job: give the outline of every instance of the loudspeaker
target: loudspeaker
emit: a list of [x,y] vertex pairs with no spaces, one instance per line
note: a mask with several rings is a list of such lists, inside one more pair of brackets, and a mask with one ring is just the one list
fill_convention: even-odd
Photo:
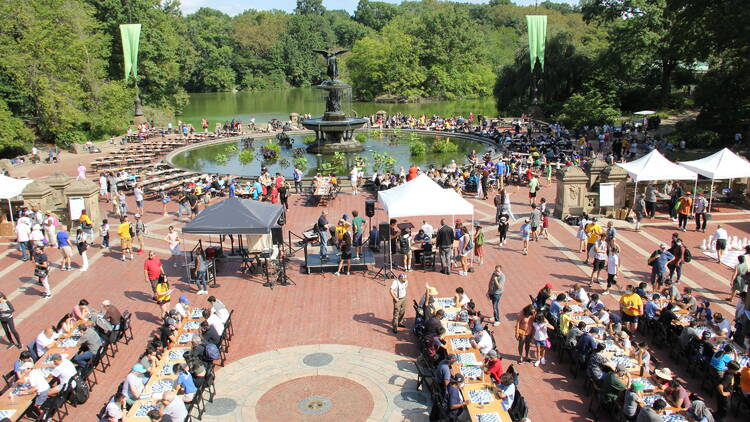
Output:
[[374,217],[375,213],[375,201],[368,200],[365,204],[365,213],[367,217]]
[[379,223],[378,228],[380,241],[386,241],[391,238],[390,237],[390,227],[388,223]]
[[277,245],[279,245],[283,243],[283,229],[280,227],[276,228],[272,228],[271,231],[272,240],[272,244]]

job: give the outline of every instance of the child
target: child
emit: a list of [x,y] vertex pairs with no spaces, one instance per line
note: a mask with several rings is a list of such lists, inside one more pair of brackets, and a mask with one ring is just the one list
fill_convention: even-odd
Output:
[[106,251],[110,250],[109,238],[110,240],[109,233],[109,228],[108,219],[103,219],[101,225],[100,224],[100,229],[102,240],[102,245]]
[[549,338],[547,333],[548,329],[555,329],[552,325],[548,323],[543,314],[539,313],[536,316],[532,325],[534,331],[533,338],[536,349],[536,355],[537,359],[534,363],[534,366],[538,366],[546,363],[545,356],[546,349],[548,348]]
[[480,265],[484,263],[483,254],[484,234],[480,225],[476,224],[475,226],[474,243],[474,251]]
[[548,234],[549,220],[548,216],[549,214],[548,210],[545,209],[542,213],[542,228],[541,232],[539,236],[544,236],[545,239],[548,239]]
[[498,228],[499,236],[499,246],[503,246],[506,241],[508,229],[509,227],[508,218],[504,215],[502,215],[499,220]]

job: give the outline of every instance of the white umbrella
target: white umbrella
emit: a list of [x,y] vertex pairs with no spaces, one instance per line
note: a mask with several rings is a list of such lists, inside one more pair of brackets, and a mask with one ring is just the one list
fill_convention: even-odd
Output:
[[642,110],[644,111],[639,111],[632,114],[639,115],[649,115],[656,114],[656,112],[655,111],[647,110]]

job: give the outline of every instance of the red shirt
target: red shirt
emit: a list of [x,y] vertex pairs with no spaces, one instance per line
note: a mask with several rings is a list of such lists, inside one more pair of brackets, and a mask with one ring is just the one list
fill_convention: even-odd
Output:
[[409,181],[417,177],[418,175],[418,169],[415,167],[411,167],[408,172],[408,174],[406,178],[407,181]]
[[500,382],[500,378],[504,372],[502,366],[502,361],[498,358],[493,361],[489,362],[487,368],[492,378],[496,382]]
[[158,279],[161,273],[161,269],[162,265],[159,259],[155,257],[156,258],[150,259],[146,259],[144,263],[144,269],[147,271],[149,280],[154,280]]

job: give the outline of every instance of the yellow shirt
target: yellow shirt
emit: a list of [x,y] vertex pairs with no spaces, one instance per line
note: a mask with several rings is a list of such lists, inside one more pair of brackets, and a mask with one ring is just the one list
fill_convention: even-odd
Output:
[[337,240],[341,240],[343,237],[347,230],[346,226],[338,225],[337,225],[335,229],[335,233]]
[[92,221],[91,220],[87,214],[82,214],[79,219],[79,221],[81,224],[85,223],[89,225],[92,225]]
[[118,232],[119,236],[123,239],[129,239],[131,238],[130,231],[130,224],[129,222],[125,222],[118,225]]
[[565,313],[561,315],[560,320],[560,331],[563,336],[567,336],[569,330],[571,319],[571,318],[569,313]]
[[622,307],[624,313],[630,316],[640,316],[641,314],[640,310],[643,305],[641,298],[636,292],[629,295],[623,295],[620,300],[620,304]]
[[158,301],[163,301],[167,302],[171,300],[171,295],[167,293],[169,291],[169,287],[167,283],[158,283],[155,287],[155,294]]
[[585,230],[587,237],[587,243],[590,244],[596,243],[604,232],[603,228],[597,223],[590,223]]

